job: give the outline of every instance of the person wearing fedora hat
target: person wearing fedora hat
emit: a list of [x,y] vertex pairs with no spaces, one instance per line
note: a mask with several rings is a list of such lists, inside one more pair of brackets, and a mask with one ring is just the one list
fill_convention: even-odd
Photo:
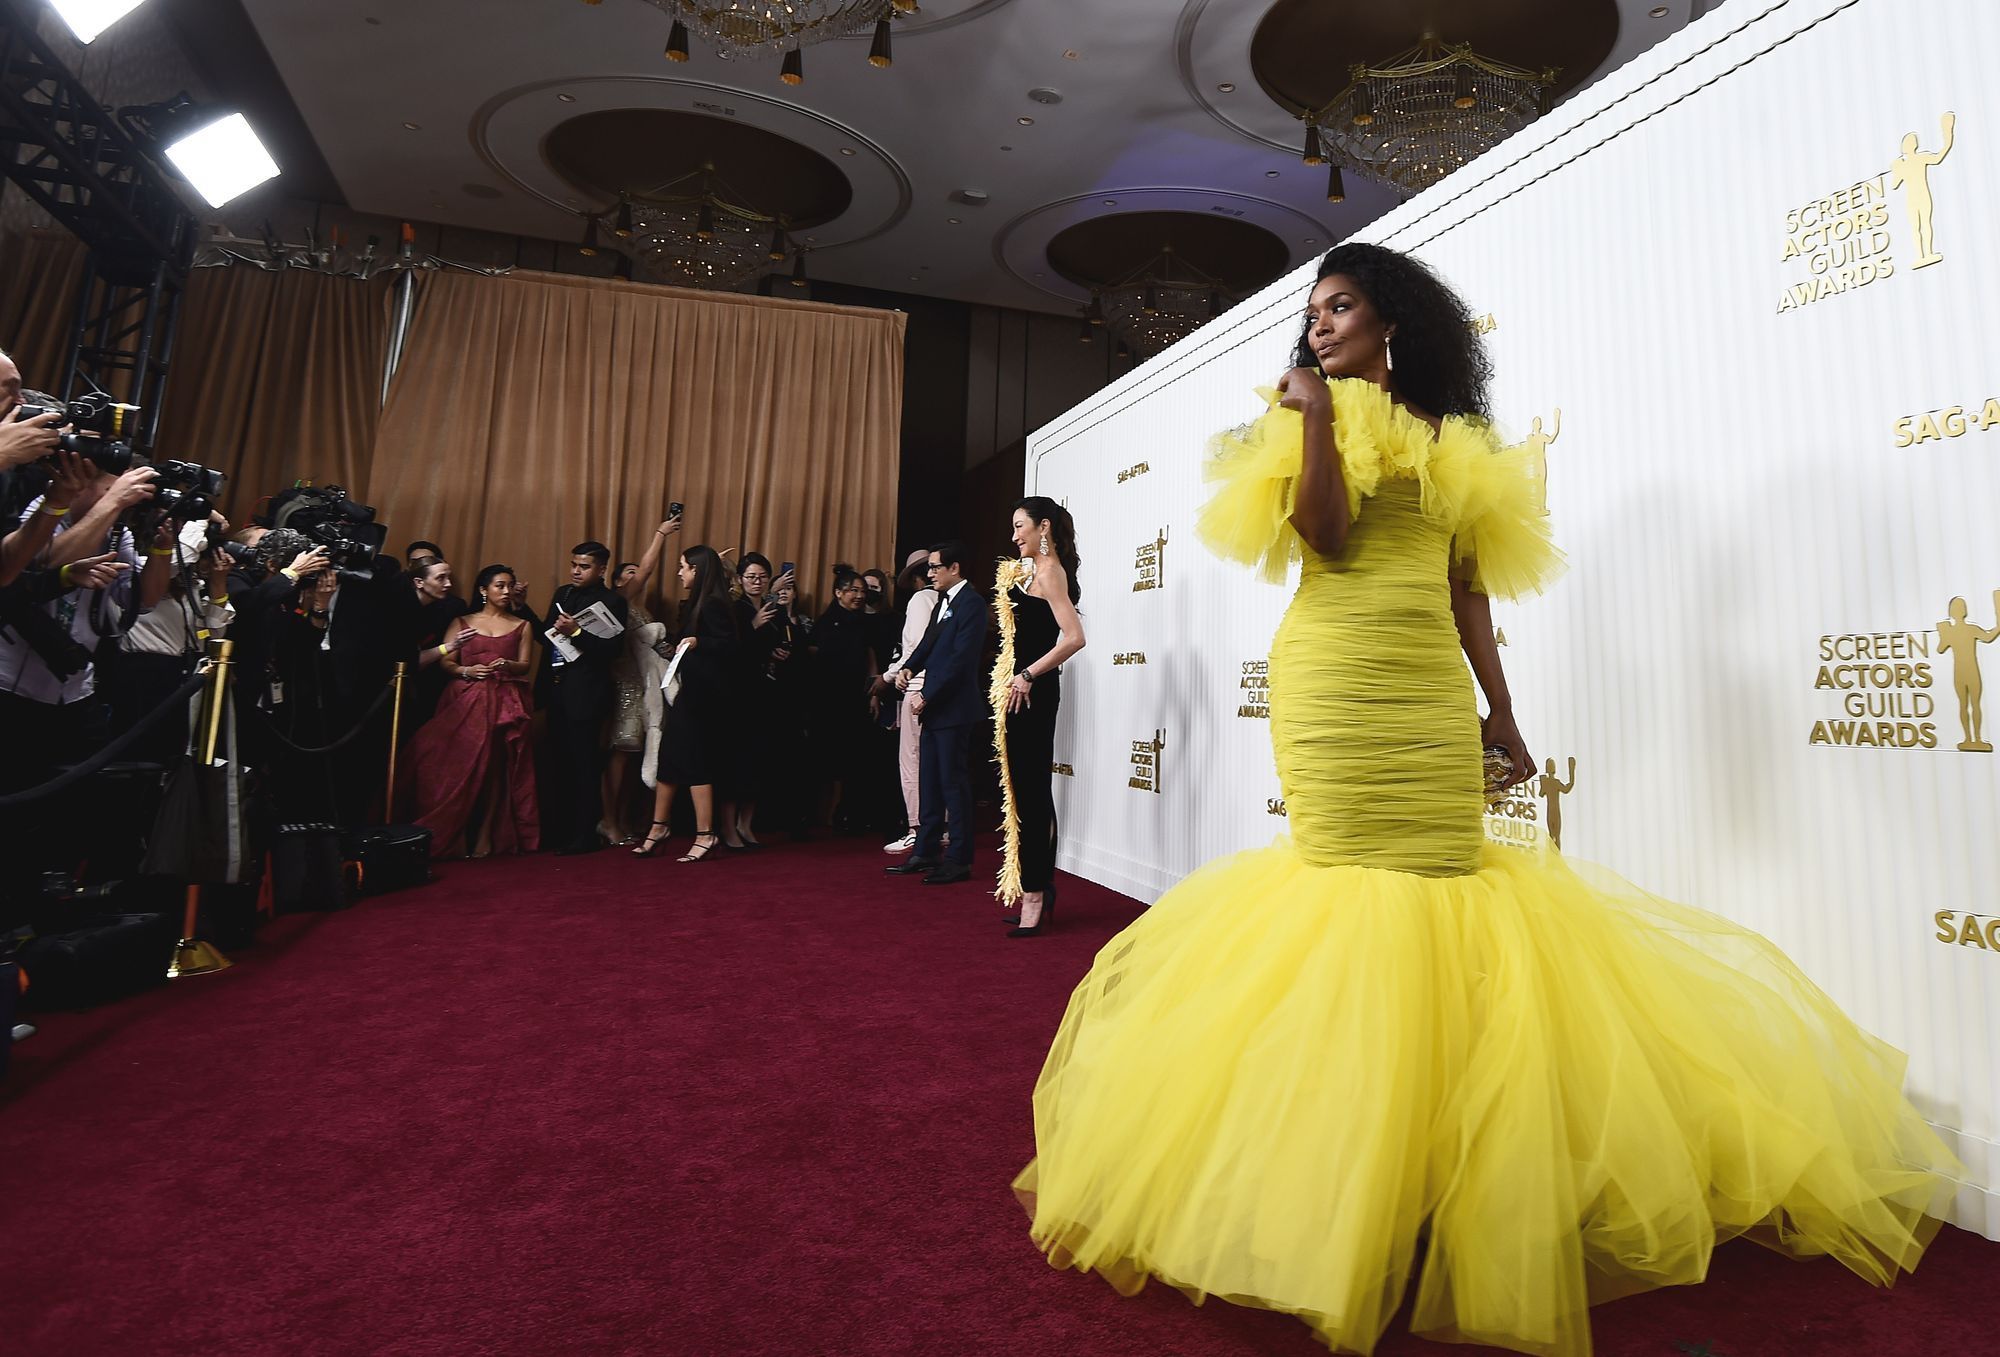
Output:
[[906,833],[883,846],[886,853],[907,854],[915,848],[919,815],[919,725],[901,701],[909,693],[921,692],[923,675],[913,675],[907,692],[897,690],[895,679],[908,655],[913,653],[926,634],[938,609],[939,595],[930,585],[927,549],[919,548],[909,553],[897,581],[896,594],[903,601],[901,635],[876,689],[878,701],[896,704],[897,764],[906,820]]

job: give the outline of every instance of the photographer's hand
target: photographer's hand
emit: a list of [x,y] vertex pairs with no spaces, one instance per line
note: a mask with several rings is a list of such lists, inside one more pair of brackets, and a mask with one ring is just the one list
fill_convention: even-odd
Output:
[[296,582],[306,577],[326,570],[330,560],[324,547],[316,546],[298,554],[288,566],[282,568],[281,573],[290,577]]
[[[73,562],[105,542],[113,524],[128,508],[153,496],[158,473],[152,466],[132,468],[119,477],[78,520],[50,546],[47,563],[56,566]],[[90,474],[93,481],[96,474],[93,466]]]
[[108,587],[130,568],[128,563],[116,559],[115,553],[106,553],[73,562],[64,567],[63,581],[73,588],[96,590]]
[[0,425],[0,470],[36,460],[55,451],[59,440],[57,426],[61,419],[61,413],[52,411],[28,420],[12,420]]

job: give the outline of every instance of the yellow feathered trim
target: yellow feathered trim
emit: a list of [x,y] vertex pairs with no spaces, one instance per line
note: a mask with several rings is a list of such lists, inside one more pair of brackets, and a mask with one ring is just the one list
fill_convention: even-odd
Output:
[[[1334,435],[1352,520],[1385,478],[1419,482],[1423,512],[1450,528],[1453,563],[1474,562],[1473,586],[1489,596],[1512,598],[1543,589],[1563,570],[1563,556],[1553,541],[1529,447],[1501,448],[1489,425],[1449,416],[1438,432],[1395,402],[1383,388],[1361,379],[1330,380]],[[1292,562],[1304,558],[1304,543],[1290,523],[1303,456],[1303,415],[1279,405],[1276,390],[1259,388],[1270,407],[1258,420],[1212,439],[1204,474],[1218,488],[1197,517],[1196,534],[1216,555],[1256,567],[1264,579],[1282,583]]]
[[1007,746],[1007,706],[1009,689],[1015,673],[1015,645],[1016,623],[1010,590],[1017,586],[1025,589],[1032,573],[1029,564],[1019,557],[1000,559],[995,568],[994,608],[1000,641],[999,650],[989,681],[989,699],[993,710],[994,750],[1002,793],[1002,858],[994,896],[1008,905],[1022,897],[1019,823],[1015,790],[1010,775]]

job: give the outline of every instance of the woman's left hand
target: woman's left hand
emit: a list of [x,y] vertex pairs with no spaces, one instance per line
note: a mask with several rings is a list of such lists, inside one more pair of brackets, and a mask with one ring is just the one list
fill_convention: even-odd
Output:
[[1013,676],[1008,687],[1006,710],[1010,714],[1023,710],[1031,706],[1032,680],[1024,671]]
[[1511,712],[1489,714],[1482,722],[1482,746],[1503,748],[1512,762],[1514,775],[1510,786],[1526,781],[1535,771],[1533,760]]

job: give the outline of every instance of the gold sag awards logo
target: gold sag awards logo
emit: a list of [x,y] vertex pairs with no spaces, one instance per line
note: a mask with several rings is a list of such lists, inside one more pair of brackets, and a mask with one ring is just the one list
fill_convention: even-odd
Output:
[[1150,466],[1148,462],[1142,461],[1133,466],[1122,470],[1116,474],[1117,483],[1122,484],[1150,471]]
[[1051,770],[1053,775],[1071,777],[1075,776],[1073,765],[1067,763],[1057,762],[1052,764]]
[[1158,794],[1162,793],[1163,767],[1163,751],[1166,746],[1166,731],[1157,729],[1152,739],[1133,741],[1131,747],[1131,775],[1127,783],[1130,788]]
[[1922,150],[1918,132],[1904,134],[1899,152],[1887,169],[1872,177],[1835,190],[1787,213],[1781,262],[1803,259],[1809,276],[1786,287],[1776,310],[1781,314],[1895,276],[1888,198],[1891,189],[1900,189],[1914,258],[1907,261],[1911,271],[1943,262],[1935,246],[1930,172],[1944,161],[1954,145],[1956,114],[1947,111],[1941,118],[1941,144],[1936,151]]
[[1947,617],[1930,630],[1821,636],[1819,643],[1819,664],[1814,688],[1838,704],[1838,712],[1815,721],[1808,744],[1829,747],[1936,749],[1939,744],[1935,687],[1944,656],[1950,655],[1950,681],[1960,735],[1955,747],[1962,752],[1993,752],[1983,728],[1983,683],[1979,646],[2000,638],[2000,589],[1992,594],[1996,625],[1986,628],[1970,620],[1967,600],[1954,597],[1947,606]]
[[1239,703],[1236,714],[1240,718],[1268,720],[1270,716],[1268,659],[1242,661],[1239,683]]
[[1146,665],[1147,661],[1145,652],[1120,652],[1113,655],[1112,662],[1114,666]]
[[1288,807],[1285,799],[1280,797],[1267,798],[1266,811],[1268,815],[1280,817],[1288,817]]
[[1545,759],[1543,772],[1507,790],[1489,804],[1485,817],[1486,836],[1493,842],[1518,847],[1536,847],[1544,835],[1551,844],[1560,850],[1563,824],[1563,797],[1573,792],[1576,785],[1576,759],[1571,757],[1566,760],[1568,779],[1558,778],[1554,758]]
[[1491,312],[1474,318],[1471,322],[1472,332],[1476,335],[1483,335],[1491,333],[1497,330],[1497,319]]
[[1161,528],[1154,540],[1138,548],[1135,566],[1137,578],[1132,588],[1134,592],[1160,589],[1164,587],[1164,575],[1165,555],[1168,539],[1168,528]]
[[2000,423],[2000,396],[1994,396],[1973,405],[1957,406],[1905,416],[1895,421],[1892,427],[1896,447],[1903,448],[1930,441],[1959,438],[1975,428],[1982,433]]
[[1974,946],[1990,952],[2000,952],[2000,915],[1982,915],[1942,909],[1934,914],[1935,937],[1939,942],[1960,946]]

